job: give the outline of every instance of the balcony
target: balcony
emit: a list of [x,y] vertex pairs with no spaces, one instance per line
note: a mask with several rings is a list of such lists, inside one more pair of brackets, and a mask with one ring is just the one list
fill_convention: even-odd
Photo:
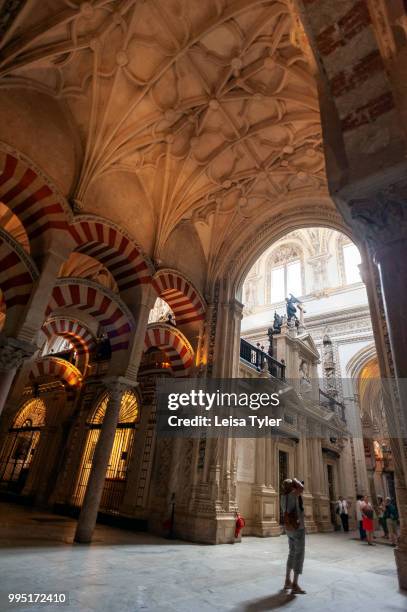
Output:
[[280,380],[285,380],[285,365],[272,357],[257,347],[256,347],[247,341],[241,338],[240,341],[240,359],[248,364],[260,372],[262,370],[264,363],[267,363],[267,369],[271,376]]

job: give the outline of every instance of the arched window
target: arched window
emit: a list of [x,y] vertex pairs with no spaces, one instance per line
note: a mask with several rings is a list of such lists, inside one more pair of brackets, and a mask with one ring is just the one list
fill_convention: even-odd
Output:
[[349,240],[346,236],[340,234],[338,241],[337,254],[338,252],[338,260],[342,282],[343,285],[347,285],[362,282],[359,267],[361,263],[361,258],[360,253],[356,245]]
[[12,426],[9,430],[0,459],[0,482],[2,486],[17,493],[21,493],[26,482],[27,478],[40,437],[41,431],[45,425],[46,411],[46,407],[43,401],[39,398],[34,398],[26,403],[22,408],[17,415]]
[[343,258],[344,264],[345,278],[346,284],[351,284],[361,282],[360,270],[358,266],[361,264],[361,257],[358,248],[352,243],[348,243],[343,245]]
[[[136,427],[139,420],[139,406],[137,397],[134,392],[129,390],[124,393],[122,397],[119,418],[105,479],[100,509],[105,512],[119,514],[125,491],[129,463],[133,448]],[[105,393],[87,424],[88,434],[82,457],[82,463],[73,498],[73,504],[80,507],[83,501],[92,465],[95,450],[110,397]]]
[[283,245],[272,252],[269,262],[269,278],[268,289],[266,298],[268,303],[274,303],[283,301],[291,293],[297,297],[301,296],[303,292],[301,253],[296,246],[288,245]]

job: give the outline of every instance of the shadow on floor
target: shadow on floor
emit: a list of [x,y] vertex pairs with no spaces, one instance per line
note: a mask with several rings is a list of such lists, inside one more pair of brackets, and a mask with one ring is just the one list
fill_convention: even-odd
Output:
[[243,606],[236,609],[236,612],[265,612],[271,610],[279,609],[285,605],[286,605],[295,599],[295,595],[290,594],[283,591],[279,591],[279,592],[269,596],[243,604]]
[[[85,547],[89,544],[81,545],[73,542],[77,522],[73,518],[53,514],[17,505],[1,503],[0,508],[0,549],[26,549],[30,547],[42,547],[46,548],[70,545]],[[132,531],[104,524],[97,523],[91,545],[95,546],[129,546],[133,545],[150,547],[155,545],[160,546],[166,545],[170,549],[180,546],[191,546],[192,543],[176,539],[164,538],[146,532]]]

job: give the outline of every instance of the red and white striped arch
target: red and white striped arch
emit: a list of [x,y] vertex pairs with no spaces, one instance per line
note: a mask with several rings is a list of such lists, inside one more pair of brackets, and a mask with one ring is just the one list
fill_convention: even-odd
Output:
[[89,353],[95,348],[96,344],[95,338],[87,328],[83,324],[75,320],[64,317],[49,320],[44,323],[42,330],[48,339],[50,339],[55,336],[60,336],[70,341],[74,347],[78,357],[77,367],[83,372],[89,361]]
[[119,228],[107,220],[92,216],[81,216],[78,221],[70,226],[70,231],[77,245],[76,251],[94,258],[104,265],[112,274],[116,281],[120,291],[145,283],[151,282],[152,267],[137,245]]
[[14,322],[17,322],[21,309],[28,303],[32,289],[33,283],[38,277],[38,272],[34,264],[31,259],[19,244],[6,232],[0,228],[0,287],[2,294],[2,300],[5,305],[6,326],[10,332]]
[[23,224],[31,243],[41,238],[46,231],[50,229],[68,230],[68,222],[69,208],[63,197],[56,190],[45,177],[40,174],[39,170],[35,170],[30,160],[24,160],[21,155],[10,153],[2,144],[0,152],[0,201],[10,208]]
[[203,320],[205,316],[205,302],[203,298],[190,282],[182,274],[170,269],[162,269],[156,273],[153,279],[153,286],[158,296],[167,302],[173,311],[178,326],[185,324]]
[[82,382],[82,376],[79,370],[72,364],[62,359],[54,357],[44,357],[34,362],[29,375],[30,380],[34,381],[35,380],[51,377],[61,379],[71,387],[79,387]]
[[89,280],[73,278],[59,280],[54,288],[51,300],[46,311],[47,317],[58,309],[72,307],[86,312],[97,320],[107,333],[110,343],[112,352],[128,349],[130,340],[130,334],[134,326],[134,320],[131,314],[117,295]]
[[151,347],[155,347],[163,351],[167,354],[171,367],[171,369],[175,376],[181,376],[187,374],[194,361],[194,355],[193,350],[188,341],[182,333],[171,325],[157,323],[148,326],[145,338],[144,347],[144,353]]

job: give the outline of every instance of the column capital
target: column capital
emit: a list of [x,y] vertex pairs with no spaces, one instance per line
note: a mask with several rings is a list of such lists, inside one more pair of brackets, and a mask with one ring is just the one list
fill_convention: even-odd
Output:
[[407,183],[403,182],[388,186],[364,197],[348,200],[352,218],[360,235],[375,252],[384,247],[389,246],[398,241],[407,239]]
[[243,316],[243,311],[244,305],[236,298],[234,298],[229,301],[221,303],[224,310],[229,310],[234,314],[232,315],[236,316],[241,319]]
[[11,337],[8,337],[1,333],[0,334],[0,371],[10,371],[19,368],[24,361],[32,356],[38,347],[34,344]]
[[114,400],[119,401],[124,393],[130,388],[136,388],[139,384],[135,381],[125,377],[106,377],[103,382],[110,396]]

